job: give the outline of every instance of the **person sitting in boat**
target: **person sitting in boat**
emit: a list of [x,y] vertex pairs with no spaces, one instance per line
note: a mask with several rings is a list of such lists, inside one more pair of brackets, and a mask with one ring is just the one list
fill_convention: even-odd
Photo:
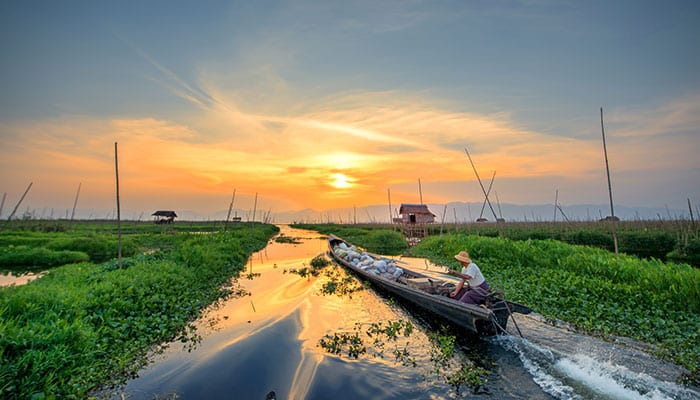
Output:
[[467,251],[461,251],[453,257],[459,261],[462,266],[461,273],[450,269],[450,274],[457,276],[462,278],[460,282],[456,287],[455,290],[450,293],[450,297],[454,298],[462,302],[470,304],[482,304],[490,292],[490,288],[478,266],[471,259]]

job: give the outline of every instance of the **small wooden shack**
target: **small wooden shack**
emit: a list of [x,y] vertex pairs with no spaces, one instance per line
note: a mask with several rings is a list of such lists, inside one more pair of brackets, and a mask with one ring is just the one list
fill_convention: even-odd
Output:
[[408,224],[419,224],[434,223],[436,215],[431,212],[425,204],[401,204],[399,211],[399,217],[393,219],[393,223]]
[[435,215],[428,209],[427,205],[421,204],[401,204],[399,211],[399,217],[392,218],[394,223],[399,226],[409,245],[413,246],[422,240],[426,235],[426,227],[425,225],[434,223],[436,215]]
[[162,210],[158,210],[151,215],[154,216],[154,222],[157,224],[171,224],[177,216],[177,214],[173,211]]

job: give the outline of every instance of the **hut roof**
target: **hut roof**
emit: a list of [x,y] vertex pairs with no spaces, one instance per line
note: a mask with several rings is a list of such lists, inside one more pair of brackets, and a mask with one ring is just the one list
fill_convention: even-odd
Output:
[[174,211],[160,210],[153,213],[152,216],[166,217],[170,217],[174,218],[178,216],[177,215]]
[[435,216],[432,212],[429,211],[427,205],[423,204],[401,204],[399,211],[399,214],[427,214]]

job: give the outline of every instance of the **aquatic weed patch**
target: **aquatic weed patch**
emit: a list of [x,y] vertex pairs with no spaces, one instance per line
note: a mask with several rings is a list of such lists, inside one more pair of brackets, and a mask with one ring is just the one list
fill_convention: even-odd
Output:
[[312,276],[315,277],[319,276],[324,268],[330,264],[330,263],[326,257],[322,255],[318,255],[311,260],[309,266],[304,265],[300,268],[292,268],[288,270],[284,270],[283,273],[292,273],[300,276],[304,278]]
[[358,291],[364,290],[367,286],[367,284],[363,283],[353,275],[348,273],[345,269],[337,265],[333,264],[328,268],[324,270],[324,275],[327,280],[322,286],[322,294],[335,294],[341,296],[348,296],[352,299],[352,294]]
[[696,380],[700,364],[700,349],[697,345],[700,331],[700,270],[687,266],[623,255],[618,258],[613,254],[604,250],[581,246],[575,246],[552,240],[511,241],[507,239],[458,234],[428,238],[412,249],[414,255],[428,258],[434,263],[456,267],[453,255],[466,247],[493,286],[504,289],[509,299],[526,304],[552,321],[561,320],[571,323],[581,331],[604,337],[614,335],[630,337],[658,346],[658,356],[675,362],[691,370],[691,380]]
[[303,243],[299,238],[287,236],[283,234],[280,234],[274,238],[274,241],[278,243],[291,244],[299,244]]
[[325,295],[330,295],[347,296],[352,297],[352,293],[362,290],[366,287],[356,278],[342,268],[332,263],[329,259],[322,254],[311,259],[309,267],[305,265],[300,268],[292,268],[283,272],[296,274],[303,278],[317,277],[321,276],[324,278],[321,289],[321,293]]
[[318,341],[318,345],[329,353],[339,356],[346,356],[355,359],[362,357],[375,357],[384,358],[387,352],[394,356],[395,360],[403,366],[421,368],[423,378],[427,381],[439,380],[453,388],[459,394],[463,387],[469,388],[475,393],[486,384],[489,371],[476,365],[456,350],[456,336],[443,332],[439,333],[431,332],[427,334],[429,341],[429,360],[425,362],[415,354],[421,350],[413,346],[408,339],[416,332],[415,327],[410,321],[400,320],[394,321],[382,321],[371,323],[356,323],[352,332],[341,331],[325,335]]
[[260,225],[223,234],[201,235],[184,235],[176,248],[125,259],[120,269],[111,261],[103,264],[83,263],[55,268],[44,277],[27,285],[0,289],[0,397],[9,399],[53,397],[58,398],[86,398],[89,393],[106,385],[121,383],[147,362],[146,354],[161,344],[177,339],[194,345],[200,339],[192,323],[204,308],[231,293],[226,283],[243,269],[247,256],[263,247],[276,231],[276,226]]

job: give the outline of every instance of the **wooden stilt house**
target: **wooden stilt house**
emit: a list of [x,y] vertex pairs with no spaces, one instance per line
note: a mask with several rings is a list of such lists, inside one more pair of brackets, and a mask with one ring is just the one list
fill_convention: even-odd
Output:
[[436,215],[431,212],[425,204],[401,204],[399,211],[399,217],[393,219],[395,223],[410,224],[417,224],[434,223]]
[[436,215],[431,212],[425,204],[401,204],[399,211],[399,217],[392,218],[394,223],[400,225],[403,233],[411,246],[419,242],[422,238],[426,236],[425,225],[434,223]]
[[160,210],[153,213],[152,216],[154,216],[154,222],[157,224],[171,224],[177,216],[177,215],[174,211]]

